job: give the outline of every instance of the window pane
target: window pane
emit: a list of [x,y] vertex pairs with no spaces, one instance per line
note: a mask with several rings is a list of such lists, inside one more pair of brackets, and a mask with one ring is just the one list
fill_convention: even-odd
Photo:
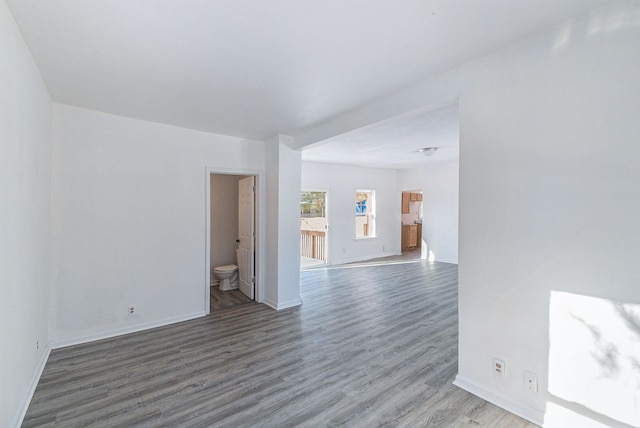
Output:
[[356,238],[363,238],[375,236],[374,220],[375,216],[374,209],[375,209],[374,202],[374,191],[356,191],[355,208]]

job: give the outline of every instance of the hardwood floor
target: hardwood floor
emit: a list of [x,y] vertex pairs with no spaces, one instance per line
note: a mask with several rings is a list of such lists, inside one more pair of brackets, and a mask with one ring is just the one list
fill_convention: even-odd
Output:
[[253,301],[246,296],[238,289],[224,291],[220,291],[218,286],[210,286],[210,310],[215,311],[253,302]]
[[277,312],[261,304],[249,304],[215,312],[210,316],[133,334],[52,351],[22,426],[107,427],[155,426],[216,427],[462,427],[535,427],[527,422],[450,384],[457,372],[457,265],[397,260],[388,264],[356,264],[305,271],[301,273],[303,306]]

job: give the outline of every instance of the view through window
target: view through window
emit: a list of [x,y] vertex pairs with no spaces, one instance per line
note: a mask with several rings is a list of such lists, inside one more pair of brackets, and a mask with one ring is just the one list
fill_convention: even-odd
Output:
[[372,190],[356,190],[355,209],[355,226],[356,238],[366,238],[375,237],[375,192]]

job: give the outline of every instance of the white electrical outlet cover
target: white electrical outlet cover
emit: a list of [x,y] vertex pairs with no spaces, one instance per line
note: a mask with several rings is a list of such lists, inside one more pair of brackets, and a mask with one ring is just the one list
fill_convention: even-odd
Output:
[[533,392],[538,392],[538,387],[537,376],[534,372],[525,371],[525,387],[529,390]]

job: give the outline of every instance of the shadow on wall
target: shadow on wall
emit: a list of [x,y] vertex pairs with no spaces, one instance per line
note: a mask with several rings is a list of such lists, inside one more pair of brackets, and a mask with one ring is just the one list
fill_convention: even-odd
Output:
[[592,422],[580,419],[580,415],[611,427],[640,427],[640,304],[625,303],[560,291],[552,291],[550,295],[549,360],[549,376],[548,381],[549,399],[546,410],[545,425],[554,426],[594,426]]

